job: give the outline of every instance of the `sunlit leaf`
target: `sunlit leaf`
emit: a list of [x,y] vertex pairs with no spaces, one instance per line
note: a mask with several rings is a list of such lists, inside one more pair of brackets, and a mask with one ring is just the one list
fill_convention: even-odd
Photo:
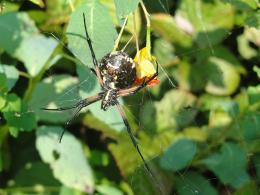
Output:
[[4,36],[1,36],[0,41],[0,46],[3,48],[11,55],[22,61],[27,69],[27,70],[32,76],[36,76],[42,69],[57,45],[57,42],[51,38],[47,38],[39,33],[33,21],[29,18],[27,14],[22,12],[20,13],[7,13],[0,17],[0,33]]
[[18,71],[14,66],[4,65],[0,64],[0,73],[4,73],[5,74],[7,78],[7,83],[9,91],[11,88],[12,90],[12,88],[15,84],[19,77],[19,75]]
[[170,41],[170,42],[178,44],[185,47],[191,46],[192,42],[192,38],[179,28],[174,19],[171,15],[163,14],[153,14],[151,17],[151,22],[152,28],[155,32],[159,34],[166,40]]
[[239,86],[240,78],[239,74],[238,73],[231,64],[226,61],[223,61],[225,60],[213,57],[210,59],[210,63],[214,66],[219,70],[219,73],[213,72],[212,70],[209,81],[206,86],[206,91],[213,94],[220,95],[229,95],[233,93],[237,88]]
[[23,61],[27,69],[28,73],[32,76],[36,76],[43,68],[47,69],[49,68],[51,64],[50,64],[46,67],[44,67],[46,62],[48,61],[50,57],[57,45],[57,41],[52,38],[46,38],[45,36],[41,35],[35,35],[24,40],[19,48],[17,48],[16,55],[21,61]]
[[[101,0],[100,2],[108,8],[110,16],[111,16],[112,20],[115,25],[120,26],[123,24],[124,20],[124,18],[119,18],[117,14],[118,14],[117,11],[118,10],[115,4],[115,1],[113,0]],[[140,12],[135,10],[135,18],[136,32],[134,32],[134,20],[133,15],[129,15],[127,23],[125,27],[125,30],[132,33],[137,33],[137,35],[139,35],[141,28],[141,16]],[[127,1],[117,1],[121,7],[121,3],[122,4],[126,4],[130,2]],[[131,4],[135,1],[131,1],[131,3],[129,4]],[[126,41],[122,39],[121,41]],[[129,6],[126,8],[129,9]],[[120,7],[119,7],[120,10],[122,8]]]
[[260,77],[260,68],[256,66],[254,66],[253,69],[257,74],[258,76],[259,79]]
[[178,60],[177,56],[174,55],[175,51],[174,47],[170,43],[163,39],[158,39],[155,41],[154,48],[154,55],[156,56],[157,60],[161,65],[165,67],[165,66],[170,65],[178,61]]
[[180,90],[172,90],[167,92],[164,96],[160,101],[156,102],[152,106],[149,102],[145,105],[141,115],[141,119],[146,126],[149,130],[153,130],[157,129],[157,131],[162,131],[168,129],[168,128],[179,129],[184,127],[191,122],[196,114],[196,110],[185,110],[185,106],[192,106],[196,98],[192,95]]
[[250,43],[246,36],[244,35],[240,35],[238,38],[238,48],[241,55],[242,56],[246,59],[249,59],[256,56],[257,55],[257,51],[251,47],[250,48]]
[[123,195],[123,192],[122,192],[114,187],[107,185],[101,185],[97,186],[97,191],[102,194],[107,195]]
[[41,0],[30,0],[31,2],[41,7],[42,9],[44,6],[44,2]]
[[78,90],[77,86],[78,82],[78,79],[74,77],[66,75],[53,75],[55,76],[45,78],[42,82],[38,83],[38,84],[33,92],[32,97],[29,103],[29,108],[35,112],[38,120],[40,120],[58,123],[61,122],[65,123],[68,119],[72,117],[73,110],[70,110],[62,112],[57,112],[45,111],[41,108],[55,108],[60,107],[71,106],[81,99],[78,94]]
[[125,1],[118,0],[114,0],[116,8],[116,11],[118,19],[122,21],[123,17],[124,19],[125,17],[136,9],[138,5],[140,0],[123,0]]
[[95,187],[94,184],[94,179],[91,167],[90,167],[86,158],[84,155],[82,148],[80,144],[75,137],[66,132],[60,144],[59,141],[60,134],[64,130],[60,127],[51,126],[47,127],[43,126],[37,129],[36,147],[41,157],[44,162],[48,163],[53,171],[54,177],[67,186],[78,189],[84,192],[92,193]]
[[208,47],[213,53],[214,51],[213,45],[218,43],[224,39],[228,35],[229,31],[234,25],[234,12],[233,7],[229,5],[220,1],[211,2],[207,3],[203,3],[202,1],[185,0],[187,1],[181,1],[180,9],[178,10],[177,14],[185,18],[192,23],[195,30],[193,33],[193,37],[194,37],[197,44],[202,47]]
[[[0,91],[0,110],[5,106],[6,102],[6,94],[5,94]],[[1,76],[0,75],[0,77],[1,77]],[[1,79],[0,78],[0,80],[1,80]],[[0,120],[1,120],[1,119],[0,118]]]
[[[67,34],[68,40],[69,48],[76,57],[82,62],[86,65],[93,67],[92,59],[90,51],[87,42],[84,28],[83,13],[85,13],[86,22],[88,33],[91,39],[93,46],[94,51],[98,60],[99,60],[113,49],[114,41],[116,40],[117,34],[112,24],[112,20],[110,17],[107,9],[96,0],[91,0],[87,2],[89,3],[84,4],[79,7],[72,13],[70,22],[68,26],[66,36]],[[96,18],[100,18],[97,21]]]
[[76,189],[70,188],[66,186],[62,186],[60,190],[59,195],[84,195],[85,193],[80,191]]

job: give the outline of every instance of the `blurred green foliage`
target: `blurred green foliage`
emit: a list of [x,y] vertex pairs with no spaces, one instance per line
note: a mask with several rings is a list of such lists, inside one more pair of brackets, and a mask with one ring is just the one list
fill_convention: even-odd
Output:
[[[74,112],[66,111],[58,113],[42,111],[42,107],[58,107],[71,105],[81,99],[99,92],[100,88],[96,79],[89,69],[93,66],[89,49],[85,39],[82,12],[86,14],[87,25],[96,55],[99,60],[112,50],[116,38],[125,17],[129,14],[129,20],[119,44],[119,48],[123,48],[134,32],[138,35],[139,47],[145,46],[146,22],[138,0],[45,0],[24,0],[0,1],[0,194],[92,194],[158,194],[158,189],[144,168],[141,161],[126,132],[120,116],[114,108],[110,108],[107,112],[101,111],[99,102],[84,109],[70,127],[64,125]],[[160,183],[161,188],[165,194],[203,194],[207,195],[224,194],[242,195],[247,194],[258,194],[260,182],[260,67],[260,2],[256,0],[143,0],[150,15],[152,31],[152,51],[161,65],[160,76],[161,84],[120,100],[124,107],[133,130],[144,155]],[[125,50],[134,57],[137,49],[133,38]],[[68,130],[59,144],[59,136],[64,128]],[[135,12],[135,23],[132,16],[130,12]]]

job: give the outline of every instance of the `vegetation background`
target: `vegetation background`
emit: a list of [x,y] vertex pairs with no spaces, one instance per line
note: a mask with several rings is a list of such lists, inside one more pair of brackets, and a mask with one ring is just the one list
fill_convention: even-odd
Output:
[[[56,113],[43,111],[39,108],[71,105],[80,99],[100,91],[98,83],[89,69],[92,65],[88,48],[84,38],[72,34],[84,35],[83,27],[82,10],[86,13],[87,23],[98,60],[112,50],[116,38],[125,17],[129,14],[129,20],[118,47],[122,49],[133,34],[138,35],[139,48],[145,47],[146,40],[146,21],[138,0],[10,0],[0,1],[0,194],[92,194],[158,194],[158,190],[146,171],[124,128],[119,114],[113,109],[103,112],[98,103],[87,108],[74,121],[72,125],[66,127],[65,123],[72,115],[71,111]],[[257,0],[146,0],[144,3],[150,15],[152,34],[152,52],[160,64],[160,84],[121,100],[144,155],[153,170],[165,194],[203,194],[207,195],[222,194],[246,195],[259,194],[260,174],[260,67],[260,4]],[[134,38],[125,50],[134,58],[136,50]],[[60,133],[64,128],[68,129],[61,142],[57,143]],[[131,12],[135,12],[135,24],[132,16]]]

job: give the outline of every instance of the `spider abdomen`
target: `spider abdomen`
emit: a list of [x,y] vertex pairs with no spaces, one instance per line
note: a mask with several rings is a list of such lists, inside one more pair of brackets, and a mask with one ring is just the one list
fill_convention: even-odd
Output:
[[129,57],[125,52],[121,51],[116,51],[118,52],[113,52],[106,55],[101,61],[99,65],[101,75],[103,83],[104,83],[104,88],[109,89],[124,89],[129,87],[133,85],[133,84],[136,79],[136,69],[135,64],[132,58]]

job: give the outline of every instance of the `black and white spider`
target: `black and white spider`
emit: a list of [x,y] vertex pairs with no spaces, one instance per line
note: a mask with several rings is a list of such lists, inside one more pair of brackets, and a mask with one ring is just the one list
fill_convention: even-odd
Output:
[[[57,111],[61,111],[71,109],[76,109],[73,117],[66,123],[69,124],[77,115],[81,109],[97,101],[101,100],[101,109],[106,110],[111,106],[116,106],[127,129],[129,135],[133,144],[140,156],[143,162],[145,167],[154,180],[156,181],[155,176],[146,162],[141,152],[137,142],[132,132],[131,128],[127,119],[124,111],[122,107],[118,101],[118,97],[126,96],[134,94],[140,90],[145,87],[158,76],[158,65],[157,63],[156,72],[150,78],[145,78],[141,84],[136,85],[135,82],[137,76],[136,73],[136,65],[133,59],[127,55],[124,51],[118,51],[109,53],[101,59],[100,63],[98,63],[94,52],[90,38],[88,34],[85,16],[83,12],[83,18],[86,37],[87,42],[91,53],[94,66],[94,69],[92,69],[98,80],[101,87],[101,92],[93,96],[88,97],[80,101],[74,105],[67,107],[62,107],[54,109],[47,108],[43,108],[43,110]],[[64,131],[63,131],[59,141],[61,141]]]

